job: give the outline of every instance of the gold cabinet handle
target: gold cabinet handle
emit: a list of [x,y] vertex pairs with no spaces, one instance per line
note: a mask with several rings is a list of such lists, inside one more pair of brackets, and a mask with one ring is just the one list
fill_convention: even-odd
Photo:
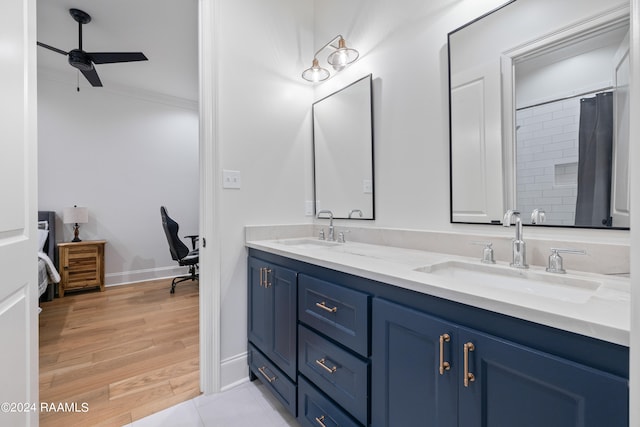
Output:
[[463,347],[464,353],[464,380],[463,378],[464,387],[469,387],[469,383],[475,381],[475,377],[473,373],[469,372],[469,353],[475,350],[474,344],[470,342],[466,342]]
[[335,371],[336,373],[337,368],[336,366],[330,367],[332,368],[328,367],[325,363],[326,363],[326,362],[325,358],[324,358],[314,361],[325,370],[330,373],[333,374]]
[[269,275],[272,271],[270,268],[266,267],[263,269],[265,270],[264,279],[264,284],[265,288],[267,288],[271,287],[271,283],[269,281]]
[[445,334],[439,336],[439,357],[440,355],[439,371],[440,375],[444,375],[445,371],[450,370],[450,363],[444,360],[444,344],[450,342],[450,335],[445,333]]
[[318,307],[328,312],[333,313],[337,312],[337,307],[335,307],[335,306],[331,308],[327,306],[325,301],[323,301],[319,303],[314,304]]
[[260,270],[260,286],[262,287],[269,288],[271,285],[268,280],[268,276],[271,272],[272,270],[267,267],[261,267]]
[[271,377],[265,372],[266,366],[265,366],[258,368],[259,372],[266,378],[269,383],[271,383],[276,380],[276,378],[275,376]]
[[315,418],[315,421],[322,427],[326,427],[326,426],[323,421],[324,421],[325,417],[323,414],[322,416],[318,417]]

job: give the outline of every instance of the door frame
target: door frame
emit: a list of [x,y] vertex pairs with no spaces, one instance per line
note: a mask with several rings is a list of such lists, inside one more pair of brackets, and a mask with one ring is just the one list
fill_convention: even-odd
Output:
[[199,152],[200,174],[200,217],[199,233],[201,237],[200,250],[200,290],[199,294],[200,312],[200,389],[205,395],[220,392],[220,369],[221,365],[220,348],[220,269],[221,261],[220,236],[220,188],[219,141],[217,117],[217,54],[218,30],[217,19],[219,7],[219,0],[199,0],[199,100],[199,121],[200,133]]

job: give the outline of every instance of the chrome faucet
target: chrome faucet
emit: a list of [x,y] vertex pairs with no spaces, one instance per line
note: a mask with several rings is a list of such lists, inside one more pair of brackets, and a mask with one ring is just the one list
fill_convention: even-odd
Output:
[[512,261],[510,264],[511,267],[524,269],[528,268],[526,261],[526,244],[523,239],[523,229],[519,211],[509,210],[504,214],[503,223],[503,227],[510,227],[513,218],[515,218],[515,238],[512,242]]
[[329,216],[329,220],[330,220],[328,236],[327,240],[331,241],[335,241],[334,232],[333,219],[333,215],[332,211],[328,210],[319,210],[317,214],[317,218],[321,218],[320,217],[321,214],[328,214]]
[[531,224],[535,225],[536,224],[542,224],[545,222],[546,218],[546,212],[541,209],[537,208],[532,211],[531,218]]
[[351,210],[348,216],[349,219],[353,217],[351,216],[356,213],[359,213],[359,217],[361,217],[363,216],[363,212],[359,209],[354,209],[352,210]]

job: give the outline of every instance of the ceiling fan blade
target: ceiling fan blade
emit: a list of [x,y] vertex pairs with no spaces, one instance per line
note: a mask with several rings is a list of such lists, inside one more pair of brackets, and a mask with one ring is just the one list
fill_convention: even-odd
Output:
[[95,64],[117,63],[124,62],[145,61],[149,59],[141,52],[95,52],[93,53],[87,53],[87,54]]
[[103,86],[95,68],[93,68],[89,70],[80,70],[85,77],[91,84],[94,87],[101,87]]
[[51,46],[40,42],[37,42],[37,45],[53,51],[64,55],[68,55],[68,52],[66,52],[62,50]]

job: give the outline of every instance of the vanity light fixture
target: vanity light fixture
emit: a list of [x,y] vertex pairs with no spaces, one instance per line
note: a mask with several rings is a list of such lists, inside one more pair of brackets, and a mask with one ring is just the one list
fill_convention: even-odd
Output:
[[[318,82],[326,80],[330,77],[330,73],[327,69],[320,67],[317,57],[320,52],[327,48],[331,48],[335,50],[327,57],[327,61],[336,71],[340,71],[350,64],[356,61],[359,56],[359,52],[357,50],[346,47],[346,42],[342,36],[343,35],[337,35],[315,53],[312,63],[312,67],[307,69],[302,73],[302,77],[306,80],[312,82]],[[338,46],[331,44],[338,41]]]

